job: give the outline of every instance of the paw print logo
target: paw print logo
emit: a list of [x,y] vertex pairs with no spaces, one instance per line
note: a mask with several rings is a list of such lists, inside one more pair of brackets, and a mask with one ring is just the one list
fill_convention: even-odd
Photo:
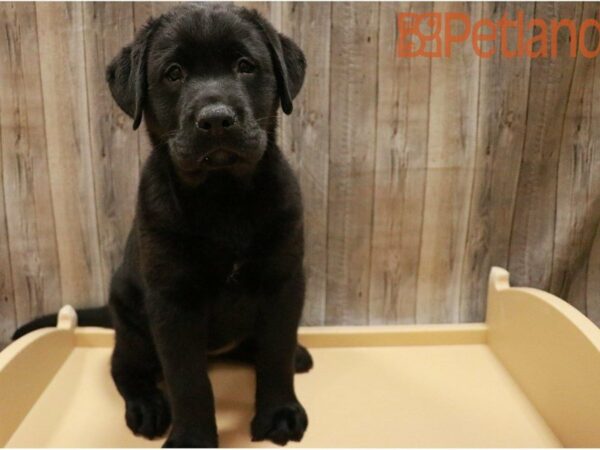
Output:
[[442,21],[442,17],[441,13],[420,13],[402,12],[397,14],[397,27],[398,35],[396,51],[398,57],[414,57],[418,56],[433,57],[438,57],[442,56],[442,41],[441,37]]

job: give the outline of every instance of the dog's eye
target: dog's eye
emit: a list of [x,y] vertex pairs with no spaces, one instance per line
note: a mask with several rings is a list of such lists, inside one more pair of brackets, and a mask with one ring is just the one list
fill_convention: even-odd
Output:
[[246,73],[246,74],[254,72],[256,67],[249,59],[245,58],[242,58],[238,61],[237,66],[237,71],[240,73]]
[[173,82],[180,81],[183,77],[184,75],[182,69],[179,65],[175,64],[173,64],[167,69],[165,73],[165,77],[168,81]]

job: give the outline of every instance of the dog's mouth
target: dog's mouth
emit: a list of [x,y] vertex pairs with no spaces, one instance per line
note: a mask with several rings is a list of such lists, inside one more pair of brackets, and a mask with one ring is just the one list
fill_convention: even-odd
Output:
[[180,158],[177,164],[182,172],[192,175],[201,172],[208,170],[229,169],[244,159],[237,152],[222,148],[217,148],[197,158],[190,159],[188,158]]
[[232,172],[236,177],[251,172],[266,150],[266,133],[246,133],[237,137],[231,136],[221,139],[196,139],[192,136],[182,134],[175,136],[169,140],[169,153],[178,173],[188,180],[195,180],[202,179],[211,172]]
[[208,153],[203,157],[200,165],[209,168],[213,168],[215,169],[231,167],[240,160],[239,155],[234,152],[224,149],[218,149]]

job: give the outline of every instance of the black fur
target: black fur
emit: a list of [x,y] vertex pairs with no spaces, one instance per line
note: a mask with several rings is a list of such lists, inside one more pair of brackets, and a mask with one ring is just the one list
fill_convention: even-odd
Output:
[[[297,331],[304,299],[302,202],[298,182],[276,144],[277,108],[289,113],[303,82],[306,64],[302,51],[288,38],[276,32],[258,13],[228,4],[183,5],[158,18],[149,20],[130,46],[125,47],[107,68],[107,80],[116,103],[134,119],[134,129],[144,117],[153,148],[140,179],[136,214],[121,265],[112,278],[109,304],[117,340],[112,359],[112,376],[126,404],[126,421],[134,433],[151,438],[164,434],[172,424],[165,447],[218,446],[213,397],[207,373],[207,355],[234,344],[240,357],[253,362],[257,368],[256,413],[250,429],[254,440],[268,439],[281,445],[302,439],[308,419],[294,392],[293,372],[309,370],[313,363],[307,350],[297,345]],[[163,376],[167,390],[166,397],[156,384]]]

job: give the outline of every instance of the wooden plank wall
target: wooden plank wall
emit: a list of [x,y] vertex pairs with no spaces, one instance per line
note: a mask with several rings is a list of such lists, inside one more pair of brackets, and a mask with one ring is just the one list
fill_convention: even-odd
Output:
[[[492,264],[509,268],[514,284],[535,286],[561,295],[600,324],[600,98],[600,66],[597,59],[570,58],[567,32],[561,33],[557,58],[478,58],[469,45],[455,46],[452,58],[397,58],[395,52],[397,33],[395,15],[399,12],[465,12],[471,19],[513,17],[520,8],[527,19],[571,18],[578,24],[587,18],[599,18],[599,3],[240,3],[258,9],[305,50],[309,65],[306,82],[292,117],[282,117],[280,143],[301,181],[306,207],[308,295],[304,322],[309,325],[480,321],[484,317],[487,274]],[[66,303],[82,306],[105,303],[109,276],[118,263],[132,215],[140,167],[149,151],[147,137],[131,130],[131,122],[114,104],[104,83],[104,67],[121,46],[127,43],[150,15],[159,15],[173,4],[170,3],[1,3],[0,12],[0,342],[6,342],[15,326]],[[585,36],[590,49],[599,44],[597,30]]]

